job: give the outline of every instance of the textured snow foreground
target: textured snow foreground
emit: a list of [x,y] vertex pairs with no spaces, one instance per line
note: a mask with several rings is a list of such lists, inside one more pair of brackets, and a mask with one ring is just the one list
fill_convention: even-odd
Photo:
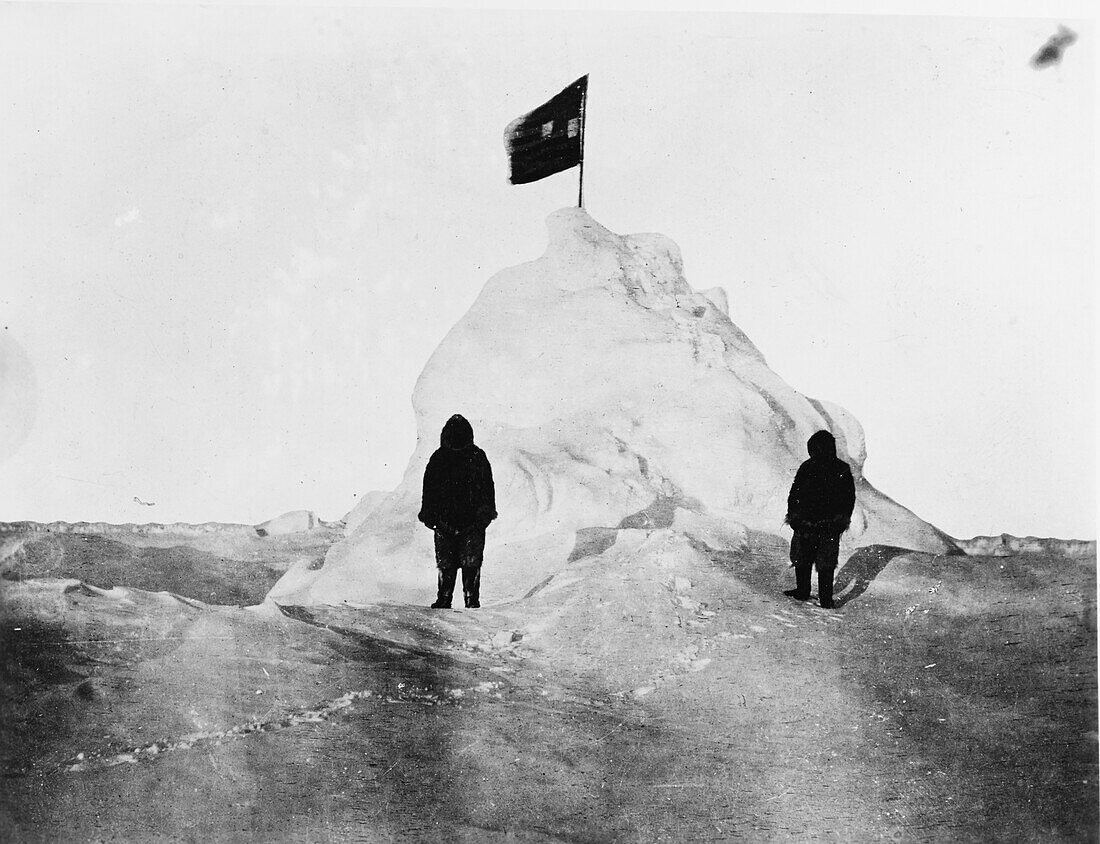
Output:
[[103,590],[72,578],[5,581],[0,622],[5,637],[0,839],[7,841],[622,841],[829,840],[834,841],[1095,840],[1097,825],[1095,559],[1029,554],[994,558],[906,553],[880,545],[857,550],[838,573],[839,613],[791,602],[778,593],[787,576],[784,542],[753,533],[744,552],[698,549],[671,528],[621,530],[613,546],[597,536],[535,594],[471,613],[385,602],[368,607],[237,608],[120,586]]
[[494,465],[501,517],[488,531],[483,602],[520,597],[560,569],[593,532],[642,527],[666,528],[715,550],[743,550],[747,528],[779,534],[792,474],[806,457],[806,441],[817,429],[831,429],[858,482],[858,502],[847,542],[854,546],[878,543],[937,553],[958,552],[952,540],[885,496],[863,478],[864,434],[857,421],[840,407],[800,395],[769,369],[762,355],[728,317],[723,296],[695,292],[684,279],[678,247],[660,234],[618,236],[573,207],[549,217],[550,245],[542,258],[497,274],[435,352],[418,381],[413,398],[419,441],[400,487],[386,497],[374,496],[349,518],[350,536],[331,551],[322,569],[292,568],[270,594],[279,604],[367,603],[379,600],[430,602],[435,588],[430,533],[417,523],[423,469],[447,418],[459,412],[473,423],[476,439]]
[[[53,534],[39,526],[0,526],[0,630],[4,635],[0,840],[373,841],[829,841],[1092,840],[1097,839],[1096,543],[972,542],[973,556],[862,479],[863,434],[848,413],[790,390],[730,321],[718,295],[694,293],[683,279],[674,246],[657,235],[618,237],[571,209],[551,217],[551,246],[542,259],[495,276],[433,357],[416,388],[419,445],[397,491],[373,495],[348,518],[347,535],[308,519],[280,519],[278,530],[168,536]],[[421,473],[443,422],[456,411],[470,418],[497,474],[499,521],[490,528],[481,610],[432,611],[434,576],[429,532],[416,524]],[[779,530],[788,486],[813,430],[831,428],[857,475],[859,505],[836,578],[837,613],[789,601],[788,543]]]

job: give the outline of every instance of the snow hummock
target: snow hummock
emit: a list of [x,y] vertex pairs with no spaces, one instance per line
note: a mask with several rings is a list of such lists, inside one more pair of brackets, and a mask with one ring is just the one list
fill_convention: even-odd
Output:
[[493,466],[500,517],[488,530],[482,600],[520,598],[570,562],[611,547],[622,530],[670,529],[715,550],[742,551],[748,530],[782,534],[787,492],[811,433],[830,429],[856,480],[858,500],[846,546],[883,544],[936,553],[958,552],[950,538],[876,490],[861,473],[866,454],[862,426],[843,408],[799,394],[769,368],[762,354],[732,321],[724,292],[696,292],[685,279],[678,247],[661,234],[616,235],[578,208],[566,208],[548,217],[549,246],[541,258],[497,273],[435,351],[418,380],[413,397],[419,439],[401,484],[388,495],[372,499],[361,523],[330,551],[321,569],[293,566],[270,593],[278,603],[370,603],[382,600],[428,602],[434,594],[435,580],[431,533],[417,522],[424,468],[446,420],[455,412],[466,416]]
[[255,530],[259,536],[280,536],[308,531],[318,526],[319,521],[313,511],[301,510],[288,512],[255,526]]
[[349,535],[355,531],[385,499],[388,494],[388,491],[369,491],[344,518],[345,534]]

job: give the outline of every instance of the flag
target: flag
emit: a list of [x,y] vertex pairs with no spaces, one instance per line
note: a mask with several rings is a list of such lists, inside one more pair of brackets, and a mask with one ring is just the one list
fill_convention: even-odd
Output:
[[584,108],[588,78],[585,74],[547,102],[510,123],[505,131],[505,143],[511,167],[510,184],[523,184],[535,181],[581,164],[583,154]]

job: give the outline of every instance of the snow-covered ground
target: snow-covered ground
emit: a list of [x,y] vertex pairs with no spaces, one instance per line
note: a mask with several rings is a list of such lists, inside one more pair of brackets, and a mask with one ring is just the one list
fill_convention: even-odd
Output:
[[742,550],[720,551],[693,544],[672,527],[620,530],[613,545],[595,536],[532,594],[475,611],[439,611],[391,601],[365,607],[224,606],[121,586],[107,590],[64,579],[5,581],[0,623],[4,638],[4,784],[0,832],[4,840],[431,841],[886,840],[1090,840],[1097,828],[1095,559],[1029,554],[1007,557],[943,556],[872,545],[855,551],[838,573],[838,612],[792,602],[780,593],[790,580],[782,539],[749,531]]

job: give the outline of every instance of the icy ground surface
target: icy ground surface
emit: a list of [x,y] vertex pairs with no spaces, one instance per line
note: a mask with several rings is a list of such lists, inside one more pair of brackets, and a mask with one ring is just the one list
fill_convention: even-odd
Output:
[[992,840],[1075,841],[1097,833],[1095,561],[1056,556],[940,557],[877,546],[858,550],[838,573],[839,611],[829,612],[781,596],[790,581],[782,540],[751,532],[743,552],[711,551],[671,529],[636,528],[593,542],[525,597],[494,603],[494,570],[484,571],[485,609],[440,611],[395,602],[364,607],[220,606],[161,592],[40,577],[3,581],[3,840],[383,841]]

